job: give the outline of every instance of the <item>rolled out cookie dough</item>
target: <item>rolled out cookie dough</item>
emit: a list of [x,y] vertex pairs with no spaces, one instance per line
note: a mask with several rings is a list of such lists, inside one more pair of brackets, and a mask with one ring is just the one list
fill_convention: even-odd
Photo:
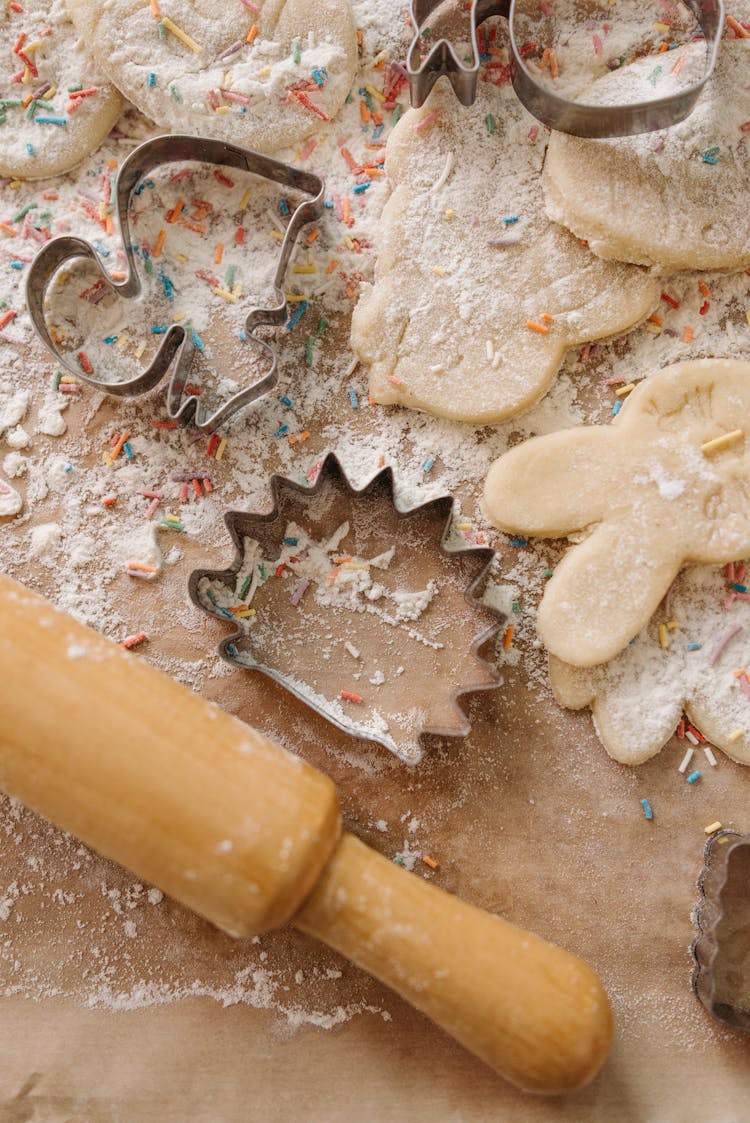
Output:
[[[637,765],[657,754],[672,737],[684,712],[711,744],[739,763],[750,764],[750,702],[735,669],[750,666],[750,602],[732,597],[731,580],[722,568],[698,566],[683,571],[675,582],[669,598],[635,640],[608,664],[590,668],[577,668],[550,657],[550,677],[555,697],[561,705],[576,710],[590,705],[597,733],[609,755],[623,764]],[[696,763],[699,768],[703,754],[697,749]]]
[[374,285],[365,285],[353,319],[351,346],[370,371],[370,394],[378,403],[401,403],[439,416],[483,424],[510,418],[535,404],[549,388],[568,348],[624,331],[649,313],[659,295],[654,280],[639,268],[603,262],[543,213],[540,177],[545,147],[545,131],[521,106],[511,88],[481,82],[476,104],[464,109],[451,92],[436,87],[423,109],[407,111],[389,139],[385,166],[394,190],[383,212]]
[[[664,272],[692,269],[738,271],[750,265],[750,209],[747,205],[746,188],[750,171],[750,133],[741,128],[750,121],[750,40],[740,39],[722,41],[716,69],[689,118],[667,130],[626,138],[588,140],[556,133],[551,136],[543,177],[547,215],[590,244],[590,248],[602,258],[660,266]],[[662,55],[647,57],[597,80],[585,100],[606,103],[652,97],[669,92],[672,70],[685,60],[677,75],[681,81],[690,69],[697,79],[703,66],[703,45],[694,44]]]
[[349,0],[221,0],[154,0],[153,6],[146,0],[68,0],[72,17],[113,82],[144,113],[162,127],[177,132],[193,132],[268,152],[294,143],[319,129],[325,119],[333,118],[349,93],[357,61],[356,29]]
[[547,585],[536,616],[539,634],[551,654],[574,666],[591,667],[615,657],[645,627],[680,570],[690,563],[722,564],[750,554],[750,363],[721,360],[702,360],[671,366],[639,382],[612,423],[563,431],[528,440],[503,455],[492,465],[485,485],[484,502],[488,519],[501,530],[533,536],[557,537],[574,535],[583,538],[566,552]]
[[63,0],[24,0],[19,12],[7,3],[3,5],[2,33],[7,49],[5,75],[2,84],[0,118],[0,175],[26,179],[35,179],[60,174],[72,168],[99,145],[115,124],[123,105],[121,95],[107,80],[86,49],[70,19]]

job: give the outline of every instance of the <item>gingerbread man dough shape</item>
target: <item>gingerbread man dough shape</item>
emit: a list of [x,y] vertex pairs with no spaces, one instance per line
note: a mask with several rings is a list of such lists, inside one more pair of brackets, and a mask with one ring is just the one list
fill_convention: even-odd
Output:
[[547,537],[584,536],[564,555],[547,586],[538,610],[537,629],[551,654],[574,666],[594,666],[615,657],[646,624],[680,570],[689,563],[721,564],[750,554],[750,363],[725,360],[703,360],[671,366],[640,382],[611,425],[586,427],[534,438],[512,449],[493,464],[486,482],[484,500],[487,516],[494,525],[508,532]]
[[369,369],[370,393],[379,404],[399,403],[445,418],[483,424],[501,421],[532,407],[550,388],[568,348],[625,331],[648,314],[659,296],[655,279],[638,267],[603,261],[543,213],[541,180],[546,138],[538,123],[523,109],[509,84],[499,89],[484,81],[471,108],[462,108],[450,89],[435,88],[423,108],[406,112],[387,142],[386,169],[395,188],[382,214],[374,285],[365,285],[352,322],[352,347]]

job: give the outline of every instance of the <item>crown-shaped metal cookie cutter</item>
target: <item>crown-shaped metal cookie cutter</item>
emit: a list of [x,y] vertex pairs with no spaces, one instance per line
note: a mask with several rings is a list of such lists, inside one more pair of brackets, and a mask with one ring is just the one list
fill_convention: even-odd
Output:
[[[448,541],[455,501],[447,494],[415,507],[402,508],[395,502],[393,469],[385,467],[361,489],[353,488],[336,456],[327,455],[312,487],[275,474],[269,481],[274,505],[269,513],[228,512],[225,520],[237,552],[230,569],[196,571],[191,574],[188,593],[197,607],[235,628],[219,645],[219,653],[231,666],[262,672],[343,731],[359,739],[377,742],[411,765],[422,759],[421,735],[466,736],[471,724],[457,701],[465,693],[495,688],[503,681],[496,668],[478,654],[505,621],[505,614],[482,599],[495,551],[485,546],[455,546]],[[401,622],[392,618],[400,599],[412,596],[400,583],[422,586],[417,595],[431,598],[422,617],[407,613]],[[343,577],[343,603],[329,604],[331,591]],[[345,556],[361,552],[374,560]]]
[[693,986],[700,1001],[715,1018],[734,1028],[750,1030],[750,836],[723,829],[713,835],[705,845],[705,863],[698,882],[700,899],[692,917],[698,932],[692,948],[694,961]]
[[557,94],[541,82],[527,66],[517,36],[517,19],[520,10],[527,7],[529,0],[473,0],[470,10],[470,56],[467,62],[459,57],[453,44],[445,38],[438,39],[422,59],[422,49],[430,20],[440,9],[445,10],[447,0],[412,0],[411,8],[414,36],[406,59],[412,106],[421,107],[439,77],[447,76],[460,102],[467,107],[475,102],[480,62],[476,28],[491,16],[502,16],[508,19],[511,60],[511,80],[516,94],[528,112],[552,129],[587,138],[601,138],[632,135],[671,127],[689,115],[715,66],[724,19],[724,0],[683,0],[698,20],[706,46],[706,64],[701,78],[695,83],[673,94],[627,105],[602,106],[577,103]]
[[[260,325],[281,325],[287,318],[287,303],[282,284],[301,227],[320,217],[324,206],[325,185],[320,177],[247,149],[221,141],[185,135],[166,135],[149,140],[135,149],[119,168],[116,183],[117,214],[127,263],[125,280],[117,283],[111,279],[101,256],[93,245],[82,238],[66,235],[53,239],[41,248],[29,270],[26,289],[27,305],[34,329],[57,361],[78,378],[106,394],[129,397],[150,391],[161,381],[169,368],[173,367],[167,391],[167,416],[185,425],[192,421],[198,429],[210,434],[237,411],[269,392],[277,382],[277,358],[275,348],[254,334]],[[118,382],[105,382],[81,371],[57,347],[51,335],[45,315],[46,293],[55,273],[67,262],[82,258],[94,261],[108,290],[121,297],[135,297],[141,293],[141,281],[135,265],[135,253],[131,239],[129,217],[131,196],[140,181],[156,166],[178,162],[202,162],[246,171],[310,195],[291,215],[282,241],[274,281],[275,304],[249,310],[244,326],[248,337],[265,352],[271,366],[261,378],[239,391],[207,417],[195,395],[183,396],[196,347],[191,334],[178,324],[170,325],[156,354],[148,367],[134,378]]]

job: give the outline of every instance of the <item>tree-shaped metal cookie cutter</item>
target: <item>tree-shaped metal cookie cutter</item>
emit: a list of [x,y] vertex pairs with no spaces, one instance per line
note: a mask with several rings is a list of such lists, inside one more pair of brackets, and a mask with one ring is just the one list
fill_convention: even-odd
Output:
[[[189,580],[189,593],[196,606],[235,628],[219,647],[220,655],[233,666],[264,673],[349,735],[381,744],[408,763],[417,763],[423,754],[421,735],[466,736],[471,725],[457,701],[462,694],[496,687],[501,680],[496,668],[478,655],[506,618],[481,600],[495,552],[486,547],[451,545],[448,536],[455,504],[449,495],[403,510],[394,500],[392,469],[383,469],[362,489],[353,488],[335,455],[325,457],[313,487],[276,475],[270,480],[273,508],[268,514],[229,512],[225,519],[237,552],[229,570],[196,570]],[[398,613],[413,595],[428,601],[423,614]],[[345,591],[334,605],[335,584]]]
[[699,879],[700,900],[694,912],[693,919],[699,933],[692,947],[694,960],[693,985],[699,999],[713,1016],[731,1027],[750,1030],[750,836],[726,830],[715,833],[706,844],[704,867]]
[[492,16],[502,16],[508,19],[511,60],[511,80],[517,96],[527,110],[542,123],[555,130],[587,138],[626,136],[668,128],[689,115],[715,66],[724,19],[724,0],[683,0],[698,20],[706,45],[706,66],[699,80],[676,93],[627,105],[601,106],[578,103],[557,94],[542,83],[527,66],[517,35],[519,15],[533,4],[539,10],[538,0],[473,0],[470,10],[470,56],[467,62],[458,56],[454,44],[445,38],[437,39],[423,59],[422,48],[433,17],[446,7],[446,0],[412,0],[411,9],[414,34],[407,60],[412,106],[421,107],[439,76],[447,76],[460,102],[467,106],[475,102],[480,61],[476,27]]
[[[211,433],[236,412],[269,392],[277,382],[277,358],[275,348],[255,335],[256,327],[282,324],[287,318],[287,303],[282,283],[300,230],[322,214],[326,187],[320,177],[255,152],[221,141],[186,135],[169,135],[155,138],[137,147],[119,168],[116,184],[117,213],[127,263],[125,280],[116,283],[110,277],[101,255],[92,244],[81,238],[67,235],[55,238],[42,247],[30,267],[27,280],[27,303],[33,327],[59,363],[81,380],[108,394],[129,397],[153,390],[172,366],[167,395],[167,412],[170,419],[186,424],[192,421],[199,430]],[[129,212],[131,196],[140,181],[156,166],[178,162],[202,162],[246,171],[310,195],[291,215],[282,241],[273,285],[275,304],[250,310],[245,321],[246,334],[265,353],[270,367],[261,378],[240,390],[208,417],[195,396],[184,394],[195,349],[192,334],[179,324],[170,325],[156,354],[147,368],[132,379],[108,383],[81,371],[57,348],[49,329],[45,313],[45,301],[48,288],[59,268],[73,259],[89,259],[95,263],[107,288],[118,297],[137,297],[142,290],[130,230]]]

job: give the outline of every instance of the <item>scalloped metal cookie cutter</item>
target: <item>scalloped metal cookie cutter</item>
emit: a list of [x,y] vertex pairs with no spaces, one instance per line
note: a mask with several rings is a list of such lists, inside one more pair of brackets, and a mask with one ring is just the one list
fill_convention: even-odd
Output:
[[[698,882],[700,900],[694,911],[693,920],[699,934],[691,947],[695,963],[692,982],[698,998],[715,1018],[734,1028],[750,1030],[750,836],[723,829],[712,836],[706,844],[704,855],[705,863]],[[731,899],[733,894],[737,897],[738,881],[740,902]],[[732,924],[725,918],[731,913]]]
[[[310,513],[311,521],[319,521],[329,537],[339,520],[331,513],[339,499],[342,510],[351,509],[351,522],[367,513],[360,505],[379,502],[393,512],[396,520],[432,519],[441,526],[439,540],[435,540],[435,555],[462,563],[476,559],[479,567],[467,584],[462,582],[453,605],[462,599],[473,611],[492,617],[492,623],[460,651],[471,667],[472,681],[450,681],[450,692],[442,696],[433,676],[425,679],[425,714],[418,730],[397,743],[392,735],[364,728],[357,720],[339,716],[327,705],[315,701],[310,683],[282,670],[268,658],[262,658],[245,646],[239,652],[237,645],[246,634],[237,629],[219,644],[219,654],[233,667],[261,671],[338,728],[359,739],[379,743],[411,765],[422,758],[421,735],[464,736],[471,730],[470,722],[456,702],[463,694],[496,687],[502,682],[498,670],[477,654],[507,619],[504,613],[480,600],[495,552],[489,547],[448,548],[447,538],[454,511],[454,501],[448,494],[413,508],[400,509],[393,496],[394,477],[391,467],[380,470],[361,490],[352,486],[335,454],[328,454],[323,461],[313,486],[307,486],[276,474],[269,479],[274,508],[267,514],[228,512],[224,518],[237,551],[231,568],[224,570],[195,570],[189,578],[189,595],[196,606],[225,623],[233,617],[206,594],[207,582],[230,588],[235,599],[245,556],[243,540],[283,542],[283,527],[292,512]],[[266,653],[276,641],[288,652],[294,647],[291,613],[299,613],[298,602],[289,597],[288,585],[279,593],[277,610],[269,630],[275,638],[266,640]],[[317,623],[314,650],[306,653],[319,667],[339,667],[336,661],[325,663],[325,639],[343,647],[353,635],[330,638],[334,630],[329,618]],[[350,664],[335,676],[343,680],[349,670],[365,671],[367,663],[356,664],[351,643],[342,656]],[[407,706],[410,677],[395,675],[401,706]],[[443,622],[449,641],[467,623],[453,619]],[[380,690],[363,672],[364,693]],[[348,618],[356,623],[373,618],[357,610]],[[313,517],[313,503],[319,497],[323,513]],[[451,672],[461,675],[460,658],[451,665]],[[459,648],[445,643],[446,659]],[[391,649],[383,658],[393,662],[395,654]],[[377,534],[388,535],[377,523]],[[416,563],[408,561],[410,573]]]
[[[155,138],[137,147],[121,165],[116,180],[117,215],[127,263],[127,276],[123,282],[113,282],[96,247],[84,239],[67,235],[55,238],[42,247],[29,268],[26,290],[27,306],[36,333],[61,365],[81,380],[108,394],[127,397],[143,394],[156,387],[174,363],[167,394],[167,416],[183,425],[193,421],[197,429],[209,434],[240,409],[269,392],[278,382],[276,348],[255,336],[256,327],[282,324],[287,318],[287,303],[282,284],[301,227],[321,216],[324,205],[325,184],[320,177],[255,152],[226,142],[184,135],[168,135]],[[180,324],[171,324],[151,364],[135,378],[119,382],[105,382],[82,372],[58,350],[48,328],[44,308],[47,290],[58,269],[68,261],[81,258],[93,260],[110,292],[126,298],[140,295],[141,285],[131,241],[129,217],[130,198],[140,180],[158,165],[179,162],[202,162],[246,171],[310,195],[291,215],[283,240],[273,282],[276,305],[250,309],[244,324],[248,337],[269,356],[270,368],[262,378],[240,390],[208,417],[195,396],[183,397],[195,348],[191,335]]]
[[699,22],[706,44],[706,68],[698,82],[674,94],[628,105],[600,106],[577,103],[556,94],[537,79],[526,65],[516,38],[516,14],[520,0],[472,0],[470,23],[471,57],[468,65],[458,57],[452,43],[444,37],[437,41],[423,60],[420,55],[420,46],[427,21],[445,4],[445,0],[412,0],[411,7],[414,35],[407,58],[412,106],[421,107],[439,76],[447,76],[459,101],[467,107],[475,102],[480,60],[476,31],[479,25],[492,16],[502,16],[508,19],[511,57],[511,80],[517,96],[529,113],[551,129],[586,138],[601,138],[633,135],[670,127],[688,116],[714,69],[724,22],[724,0],[683,0]]

